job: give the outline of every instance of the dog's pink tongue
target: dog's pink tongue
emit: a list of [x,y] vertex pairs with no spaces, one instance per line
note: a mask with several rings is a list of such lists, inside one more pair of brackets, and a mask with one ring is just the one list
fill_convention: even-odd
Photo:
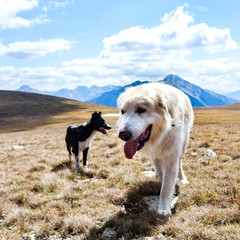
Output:
[[126,142],[124,146],[124,151],[126,158],[131,159],[132,159],[137,150],[138,146],[138,144],[139,138],[135,139],[137,140]]

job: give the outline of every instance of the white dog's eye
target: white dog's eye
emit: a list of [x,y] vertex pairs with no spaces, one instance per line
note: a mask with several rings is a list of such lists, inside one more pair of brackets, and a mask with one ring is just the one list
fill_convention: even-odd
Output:
[[126,111],[122,109],[121,112],[121,114],[125,114]]
[[137,109],[137,113],[140,114],[144,113],[145,111],[146,113],[146,109],[139,107]]

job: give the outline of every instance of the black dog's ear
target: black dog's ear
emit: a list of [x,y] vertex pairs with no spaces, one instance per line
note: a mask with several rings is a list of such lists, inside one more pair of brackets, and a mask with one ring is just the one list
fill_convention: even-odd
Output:
[[101,116],[102,112],[99,112],[98,115]]
[[97,118],[98,117],[98,113],[96,112],[95,111],[92,115],[92,118]]

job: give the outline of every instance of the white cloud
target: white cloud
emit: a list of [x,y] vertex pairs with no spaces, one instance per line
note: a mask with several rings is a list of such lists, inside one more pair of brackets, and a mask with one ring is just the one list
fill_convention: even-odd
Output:
[[[10,67],[0,70],[0,74],[8,77],[1,77],[0,79],[22,79],[17,87],[24,84],[28,84],[32,87],[43,89],[56,90],[63,87],[72,88],[82,84],[89,85],[126,84],[138,80],[159,80],[169,74],[176,74],[189,81],[205,88],[216,91],[232,91],[239,88],[240,66],[240,62],[239,58],[234,60],[218,57],[223,53],[227,51],[239,51],[239,44],[231,38],[229,29],[212,28],[205,23],[195,24],[194,19],[183,7],[179,7],[174,11],[168,14],[165,14],[160,25],[155,27],[149,28],[138,26],[127,29],[120,32],[103,40],[103,49],[98,58],[82,59],[77,59],[63,63],[62,68],[54,68],[50,67],[42,68],[14,69]],[[53,51],[69,48],[72,43],[68,42],[60,41],[59,46],[54,50],[55,46],[54,41],[50,42],[46,41],[34,43],[24,44],[17,43],[7,46],[7,50],[0,45],[0,51],[16,57],[21,52],[25,58],[31,58],[44,55]],[[190,61],[190,57],[194,55],[193,60],[199,57],[195,55],[195,51],[208,53],[203,55],[206,59]],[[3,82],[2,86],[10,86]],[[24,45],[28,46],[25,50]]]
[[49,9],[58,8],[63,8],[67,6],[67,5],[72,3],[73,5],[74,1],[75,0],[69,0],[61,1],[52,0],[48,1],[46,6],[43,7],[43,8],[44,11],[48,11]]
[[53,53],[57,51],[70,49],[72,47],[73,43],[73,42],[62,39],[61,39],[55,38],[57,39],[44,40],[40,40],[36,42],[29,42],[29,41],[10,43],[9,45],[5,46],[1,44],[0,45],[0,56],[3,55],[9,56],[20,59],[32,59],[45,56],[46,54]]
[[91,84],[104,85],[112,84],[121,85],[126,84],[136,80],[156,80],[161,79],[170,73],[177,74],[185,79],[202,87],[203,88],[212,90],[216,92],[220,91],[225,92],[230,92],[239,89],[240,66],[240,62],[233,62],[226,59],[207,60],[203,61],[191,62],[184,60],[180,62],[176,61],[164,62],[166,61],[155,62],[152,64],[139,63],[138,65],[124,66],[116,66],[117,62],[111,64],[110,62],[101,63],[101,60],[97,61],[96,59],[85,60],[83,62],[67,63],[61,68],[48,67],[36,68],[23,68],[17,69],[11,66],[4,67],[0,67],[1,85],[1,89],[15,89],[22,85],[27,84],[35,88],[43,90],[57,90],[61,88],[74,88],[79,85],[93,85]]
[[69,4],[71,1],[67,0],[68,1],[49,1],[48,4],[49,7],[53,7],[57,8],[62,7],[62,8]]
[[192,16],[190,16],[188,12],[184,12],[184,7],[178,7],[177,10],[165,15],[162,19],[162,24],[156,27],[150,28],[146,28],[139,26],[130,28],[122,31],[117,34],[103,40],[105,51],[118,52],[133,52],[155,50],[157,54],[168,51],[173,51],[171,50],[180,51],[187,50],[186,53],[195,48],[203,48],[207,51],[211,52],[231,50],[237,48],[237,43],[231,39],[231,37],[229,29],[219,29],[210,27],[204,23],[200,24],[194,25],[194,20]]
[[35,24],[40,24],[40,23],[49,21],[45,16],[41,15],[37,16],[37,17],[32,19],[28,19],[18,16],[19,13],[25,11],[29,11],[37,7],[39,3],[39,0],[0,0],[0,28],[3,29],[13,28],[26,27],[30,27]]

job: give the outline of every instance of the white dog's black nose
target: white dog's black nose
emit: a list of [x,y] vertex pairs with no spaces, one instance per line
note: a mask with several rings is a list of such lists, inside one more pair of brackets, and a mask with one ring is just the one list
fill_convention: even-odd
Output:
[[131,132],[127,131],[122,131],[120,132],[119,133],[119,138],[125,141],[129,141],[130,140],[132,136]]

